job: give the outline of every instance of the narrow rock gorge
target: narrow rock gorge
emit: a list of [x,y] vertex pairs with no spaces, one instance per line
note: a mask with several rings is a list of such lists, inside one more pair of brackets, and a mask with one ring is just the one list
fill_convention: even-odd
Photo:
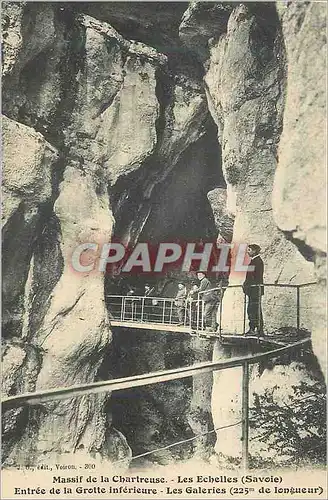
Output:
[[[182,274],[161,277],[111,275],[94,270],[78,274],[72,267],[71,258],[76,246],[88,242],[100,245],[113,240],[132,246],[138,243],[221,241],[234,244],[259,243],[265,267],[264,282],[275,285],[314,284],[300,289],[300,319],[296,318],[295,288],[270,287],[263,298],[265,328],[293,337],[296,329],[311,336],[312,348],[251,366],[250,375],[250,442],[253,467],[324,464],[326,344],[326,214],[325,142],[326,110],[326,10],[324,4],[288,2],[193,2],[2,2],[3,63],[3,257],[2,268],[3,300],[3,397],[174,368],[256,352],[259,346],[226,348],[219,343],[176,333],[112,327],[108,294],[124,294],[131,285],[143,290],[147,282],[173,297]],[[225,433],[205,433],[240,419],[241,367],[113,393],[106,392],[11,409],[3,413],[3,458],[5,466],[51,463],[64,464],[84,459],[109,466],[118,460],[123,468],[185,461],[195,458],[230,468],[239,464],[241,453],[240,427],[232,427]],[[229,288],[222,299],[222,331],[242,334],[243,294],[240,288]],[[183,440],[188,444],[163,450],[136,462],[131,457]],[[285,415],[288,426],[280,431],[270,418],[270,413]],[[229,285],[242,283],[242,277],[230,272]],[[286,436],[299,423],[291,442]],[[303,418],[299,408],[306,397]],[[290,412],[291,403],[299,410]]]

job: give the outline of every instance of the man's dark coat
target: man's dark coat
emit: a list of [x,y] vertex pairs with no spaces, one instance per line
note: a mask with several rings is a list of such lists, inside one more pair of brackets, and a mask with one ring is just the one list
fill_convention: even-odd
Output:
[[[263,261],[259,255],[258,255],[252,259],[249,266],[254,266],[255,270],[247,270],[246,277],[243,286],[244,293],[250,296],[250,295],[257,296],[259,287],[250,286],[255,285],[263,284],[263,280],[264,266]],[[264,287],[260,287],[261,295],[265,294],[264,293]]]

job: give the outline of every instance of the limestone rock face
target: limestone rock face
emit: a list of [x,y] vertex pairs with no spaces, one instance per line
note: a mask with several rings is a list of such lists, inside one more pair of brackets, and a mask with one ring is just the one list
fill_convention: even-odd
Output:
[[[3,110],[6,115],[18,121],[35,128],[43,134],[47,135],[47,139],[54,145],[53,137],[49,137],[50,123],[54,122],[56,113],[64,94],[63,59],[67,50],[67,43],[65,39],[65,24],[60,22],[58,13],[51,2],[41,9],[36,5],[23,2],[19,4],[8,2],[3,5],[4,10],[3,23],[4,76],[3,81]],[[67,71],[66,80],[70,77]]]
[[[232,242],[236,245],[254,243],[260,244],[265,265],[264,283],[298,283],[314,281],[313,264],[307,263],[291,243],[286,240],[276,227],[272,213],[272,191],[275,171],[277,164],[277,150],[282,126],[285,77],[285,58],[278,17],[273,6],[262,7],[241,4],[234,8],[225,26],[222,25],[222,19],[227,19],[226,12],[221,14],[220,28],[218,39],[211,39],[208,45],[210,56],[206,65],[207,71],[205,77],[210,110],[218,127],[218,138],[222,148],[222,166],[227,186],[227,207],[235,216]],[[280,327],[296,325],[296,289],[294,294],[289,290],[270,288],[265,293],[264,315],[267,330],[272,331]],[[223,330],[241,332],[243,313],[242,309],[243,297],[241,289],[227,291],[224,298]],[[230,282],[235,284],[242,283],[245,275],[240,272],[232,272]],[[305,289],[302,299],[304,309],[311,306],[310,291]],[[311,329],[312,320],[304,314],[302,326]],[[263,20],[270,17],[270,23],[264,24]]]
[[218,230],[218,240],[221,241],[230,242],[232,238],[233,232],[233,228],[234,218],[232,214],[228,212],[227,205],[227,193],[226,189],[221,188],[217,188],[210,191],[207,194],[213,213],[215,220],[216,227]]
[[[55,38],[55,27],[54,10],[51,4],[46,5],[44,9],[39,9],[37,6],[29,5],[25,2],[17,3],[4,2],[3,7],[2,24],[4,43],[4,65],[3,72],[4,76],[14,73],[17,78],[21,69],[26,63],[44,50]],[[27,16],[30,24],[28,35],[25,29]]]
[[[326,252],[325,223],[325,178],[323,164],[327,142],[321,132],[325,125],[326,98],[325,45],[326,40],[322,34],[326,23],[326,13],[319,4],[289,6],[281,10],[280,14],[286,48],[288,65],[288,83],[283,121],[283,128],[278,153],[278,160],[273,197],[276,223],[285,233],[291,233],[292,239],[302,241],[314,251]],[[312,26],[318,27],[314,32]]]
[[[184,76],[179,75],[175,79],[172,91],[172,96],[170,105],[168,106],[165,118],[167,126],[165,127],[159,150],[159,155],[165,158],[168,167],[160,178],[161,181],[173,167],[183,151],[187,150],[188,146],[193,143],[203,135],[205,131],[202,126],[206,120],[208,114],[204,90],[199,82]],[[195,123],[198,123],[198,128]]]
[[[32,392],[35,390],[35,382],[40,366],[42,357],[39,349],[31,345],[27,345],[25,341],[18,338],[14,338],[9,342],[4,341],[2,347],[3,356],[2,363],[2,397],[10,396],[17,393]],[[2,454],[5,459],[13,444],[17,441],[17,427],[24,427],[24,422],[28,417],[28,409],[20,407],[9,410],[3,414],[2,426],[3,444]]]
[[101,176],[114,185],[120,176],[129,174],[139,167],[152,152],[156,143],[156,123],[159,107],[155,92],[156,82],[156,66],[165,63],[165,57],[160,55],[155,51],[140,44],[127,42],[111,27],[86,16],[82,20],[82,28],[85,32],[85,63],[80,76],[80,83],[77,94],[77,104],[73,114],[75,118],[70,127],[65,140],[79,162],[83,161],[83,168],[88,171],[101,170]]
[[[95,193],[92,180],[72,168],[67,168],[60,189],[60,193],[55,204],[55,214],[58,218],[61,230],[61,252],[64,264],[62,275],[51,294],[47,312],[37,338],[32,339],[44,350],[41,369],[36,382],[36,389],[74,385],[93,381],[102,360],[103,351],[110,340],[107,313],[103,296],[103,275],[96,273],[85,274],[73,271],[70,256],[79,241],[106,241],[111,233],[113,220],[111,217],[107,201]],[[37,409],[33,410],[36,418],[40,423],[38,430],[31,434],[29,426],[19,445],[11,451],[10,459],[20,462],[23,458],[34,461],[58,458],[63,452],[71,453],[78,448],[84,449],[86,453],[100,451],[104,441],[106,420],[102,410],[106,395],[86,397],[45,405],[43,413]],[[60,440],[53,429],[62,429]],[[29,458],[24,455],[26,449],[30,450]]]
[[27,311],[27,305],[24,301],[24,290],[28,278],[33,241],[37,236],[46,207],[53,195],[52,178],[58,156],[56,149],[47,142],[42,135],[31,128],[3,116],[3,195],[2,202],[3,246],[4,251],[3,264],[3,304],[4,336],[14,335],[18,336],[23,329],[24,315]]
[[[4,117],[3,122],[4,157],[3,186],[4,191],[2,217],[4,226],[17,210],[20,204],[24,201],[25,207],[25,212],[37,210],[39,205],[46,202],[51,198],[52,192],[52,174],[51,167],[59,155],[53,146],[47,142],[41,134],[30,128],[19,123]],[[28,219],[27,212],[25,218]]]
[[87,4],[82,4],[81,10],[100,20],[110,24],[123,35],[126,39],[139,40],[148,45],[156,48],[161,52],[173,52],[177,47],[181,50],[181,42],[178,35],[178,30],[181,17],[187,6],[180,2],[169,3],[164,2],[160,3],[132,3],[130,4],[122,2],[102,2],[96,5],[91,3]]
[[[268,467],[298,465],[304,466],[317,459],[324,461],[325,450],[322,444],[325,440],[325,394],[323,377],[312,353],[291,353],[291,354],[249,366],[249,450],[251,467],[255,468],[264,464]],[[242,386],[243,370],[241,366],[232,369],[213,372],[213,396],[212,411],[215,428],[230,426],[217,432],[217,438],[215,447],[220,466],[234,467],[240,461],[242,454],[241,428],[242,412]],[[214,360],[224,360],[245,354],[245,350],[241,348],[215,345]],[[229,384],[229,391],[221,390]],[[219,391],[221,404],[217,404]],[[254,346],[248,352],[256,352]]]
[[[136,455],[144,450],[160,448],[180,440],[187,439],[195,434],[204,433],[212,427],[210,396],[212,384],[212,374],[197,375],[189,380],[180,380],[148,387],[132,388],[127,391],[119,391],[112,395],[113,425],[122,429]],[[162,332],[135,331],[132,338],[129,329],[125,329],[114,336],[110,359],[110,365],[114,366],[118,377],[123,377],[173,368],[211,360],[212,345],[197,338],[179,337]],[[186,459],[192,455],[205,456],[214,436],[210,435],[198,439],[193,443],[182,448],[162,450],[145,459],[164,464],[172,463],[175,459]]]
[[23,11],[24,13],[25,2],[9,4],[10,2],[3,4],[2,27],[3,35],[3,75],[10,73],[15,62],[18,54],[22,47],[22,39],[21,30]]
[[[121,239],[132,244],[136,241],[149,214],[151,197],[155,186],[162,182],[176,165],[183,152],[206,133],[203,125],[208,117],[205,93],[199,82],[187,76],[178,75],[173,78],[169,73],[167,57],[154,49],[141,43],[127,41],[109,25],[83,14],[79,20],[85,39],[85,59],[80,71],[73,119],[65,134],[65,143],[70,150],[75,162],[86,172],[96,172],[107,183],[113,197],[117,231]],[[132,209],[136,213],[133,220],[130,215]]]
[[[98,252],[86,252],[81,256],[82,264],[97,261],[102,244],[109,241],[114,231],[113,207],[119,219],[119,203],[114,191],[124,193],[122,186],[127,178],[130,186],[139,188],[138,205],[141,213],[133,220],[128,209],[129,222],[123,219],[119,229],[128,236],[133,222],[136,239],[148,215],[152,191],[178,163],[183,152],[206,133],[204,124],[208,118],[205,93],[199,81],[184,75],[169,75],[166,56],[149,46],[124,39],[112,26],[71,9],[50,4],[43,9],[23,5],[21,10],[8,6],[8,33],[5,52],[7,72],[4,84],[5,136],[5,234],[8,242],[7,253],[6,304],[9,311],[6,334],[10,345],[14,336],[20,336],[30,349],[37,349],[41,356],[31,378],[32,391],[92,382],[97,378],[106,351],[112,339],[104,295],[104,275],[96,270],[82,272],[72,269],[72,256],[77,245],[88,242],[99,245]],[[73,452],[83,460],[92,456],[106,463],[111,460],[129,458],[131,451],[125,437],[111,426],[110,411],[105,410],[107,393],[46,404],[30,409],[29,417],[22,424],[19,440],[10,440],[6,452],[6,464],[35,464],[44,462],[71,462]],[[16,248],[19,226],[19,237],[25,247],[24,258],[19,261]],[[15,385],[13,391],[25,390]],[[23,362],[21,372],[27,371]]]
[[[56,150],[35,130],[9,120],[5,121],[6,180],[6,189],[11,195],[11,200],[16,197],[22,214],[10,203],[8,213],[11,217],[5,228],[8,240],[16,248],[19,217],[30,224],[23,226],[23,242],[27,244],[19,266],[15,265],[12,253],[7,252],[9,267],[18,279],[8,282],[8,301],[16,299],[25,313],[22,330],[25,340],[41,348],[42,358],[34,382],[35,388],[59,387],[94,381],[105,349],[110,340],[110,333],[103,293],[103,276],[98,274],[84,275],[72,270],[71,255],[78,244],[86,241],[102,243],[110,238],[113,222],[104,185],[98,186],[101,178],[92,177],[69,165],[69,155],[65,154],[68,165],[62,165],[62,150],[61,135],[57,133],[57,117],[53,115],[53,101],[49,101],[49,89],[62,91],[63,73],[58,86],[56,80],[57,73],[49,70],[53,78],[40,80],[32,95],[30,86],[19,89],[14,107],[9,99],[17,81],[29,65],[33,76],[33,66],[39,59],[41,52],[50,49],[56,54],[53,60],[62,56],[63,47],[58,45],[63,29],[59,27],[57,39],[54,28],[49,30],[49,24],[58,14],[51,5],[42,10],[23,10],[21,31],[26,32],[26,23],[32,22],[32,29],[15,61],[6,88],[7,110],[11,115],[33,124],[59,145],[60,159],[52,174],[49,167],[56,156]],[[34,408],[18,443],[13,443],[7,457],[8,463],[36,463],[45,460],[62,460],[63,454],[72,453],[78,448],[86,455],[102,451],[107,425],[103,407],[107,394],[99,396],[75,399]],[[9,324],[8,336],[19,335],[18,326]],[[42,45],[38,44],[38,35],[48,29],[48,34]],[[60,173],[64,169],[64,178],[59,189]],[[102,455],[106,461],[109,456],[106,449]],[[65,128],[65,115],[61,127]],[[67,48],[67,58],[72,54]],[[42,207],[40,216],[37,208]],[[38,421],[37,428],[32,421]],[[21,106],[25,111],[16,110]],[[42,117],[48,121],[46,126]],[[52,207],[57,195],[56,205]]]
[[188,8],[183,15],[179,29],[180,38],[184,44],[193,49],[205,64],[209,56],[209,40],[214,39],[218,39],[222,33],[226,31],[226,24],[233,7],[229,2],[223,3],[215,3],[210,2],[202,3],[197,1],[191,2]]
[[315,350],[324,367],[327,367],[325,341],[325,334],[323,329],[326,319],[324,292],[326,280],[325,264],[326,248],[326,171],[325,167],[326,147],[326,139],[322,133],[326,125],[326,41],[324,34],[326,23],[326,11],[320,4],[310,4],[308,5],[289,5],[279,10],[287,55],[288,69],[287,76],[288,80],[282,132],[278,153],[278,163],[274,181],[273,200],[274,217],[277,225],[296,246],[302,254],[310,256],[315,263],[316,276],[318,283],[315,294],[315,314],[312,335]]
[[[319,278],[319,285],[300,288],[300,326],[312,332],[314,350],[324,371],[325,338],[322,329],[325,319],[322,279],[325,267],[323,263],[325,248],[322,243],[326,225],[322,212],[324,201],[323,162],[325,147],[325,138],[321,132],[325,124],[324,95],[325,79],[324,70],[325,40],[312,29],[315,24],[323,35],[326,11],[319,5],[281,7],[278,14],[274,5],[246,4],[233,5],[231,13],[216,8],[215,31],[206,17],[206,6],[197,3],[188,8],[180,28],[180,34],[193,50],[197,50],[196,40],[201,40],[200,56],[204,62],[208,107],[218,128],[218,139],[222,149],[222,167],[227,186],[227,210],[235,216],[232,242],[236,244],[256,243],[260,245],[265,266],[264,282],[292,284],[312,282]],[[241,417],[240,395],[241,369],[234,368],[228,376],[224,371],[215,374],[213,388],[213,419],[216,426],[233,423]],[[263,301],[265,329],[270,332],[287,326],[296,328],[296,288],[278,289],[273,287],[265,290]],[[223,301],[223,331],[241,333],[244,327],[243,309],[244,297],[242,289],[226,291]],[[240,430],[238,426],[217,434],[216,453],[240,455]],[[293,380],[299,376],[309,382],[306,372],[311,370],[310,366],[295,365],[283,372],[282,383],[288,395]],[[215,406],[228,382],[236,396],[230,399],[230,391],[222,402],[221,410]],[[231,273],[230,284],[243,283],[244,273]],[[254,372],[254,393],[261,392],[259,374]],[[311,62],[318,52],[318,72],[312,72]],[[215,360],[230,354],[214,351]],[[269,385],[276,375],[270,372],[266,381]],[[315,83],[317,75],[322,75],[320,86]],[[275,457],[277,461],[288,461],[288,457]],[[277,374],[281,372],[279,366],[273,369]],[[316,204],[318,190],[320,203]],[[280,230],[285,230],[287,240]],[[309,131],[313,124],[313,136]],[[314,176],[308,181],[311,172]]]

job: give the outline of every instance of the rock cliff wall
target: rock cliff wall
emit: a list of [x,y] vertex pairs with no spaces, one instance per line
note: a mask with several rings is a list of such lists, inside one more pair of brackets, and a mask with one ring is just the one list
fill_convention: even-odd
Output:
[[[135,454],[142,454],[149,450],[159,450],[151,455],[140,460],[142,464],[154,462],[164,465],[176,460],[185,460],[195,455],[203,458],[207,457],[214,444],[213,434],[183,445],[162,450],[159,449],[170,445],[175,442],[192,438],[194,434],[205,433],[213,427],[211,412],[211,393],[212,385],[211,374],[204,374],[188,379],[179,380],[154,386],[147,386],[118,392],[112,395],[107,408],[112,413],[113,425],[121,430],[133,448]],[[212,354],[212,344],[199,339],[162,332],[136,331],[131,334],[131,330],[125,329],[114,335],[112,347],[107,361],[104,365],[104,371],[109,366],[119,377],[123,377],[160,370],[171,369],[211,360]]]
[[[199,36],[208,49],[199,53],[203,58],[209,108],[218,127],[218,139],[222,149],[222,166],[227,186],[227,207],[235,216],[232,243],[256,243],[260,245],[265,263],[265,283],[281,283],[286,284],[314,282],[313,263],[308,263],[291,242],[286,240],[273,219],[272,192],[276,169],[279,161],[278,147],[283,126],[284,104],[287,81],[287,63],[283,36],[277,12],[273,4],[262,5],[258,4],[251,5],[241,4],[237,6],[216,4],[210,8],[215,11],[216,22],[210,25],[207,13],[208,4],[196,3],[187,10],[180,26],[181,37],[196,51],[199,47]],[[295,310],[296,291],[272,287],[265,290],[264,304],[265,320],[268,331],[296,323],[296,318],[291,317]],[[227,291],[224,300],[223,330],[239,332],[241,327],[243,296],[241,289]],[[301,300],[301,322],[303,327],[310,329],[313,321],[308,308],[315,309],[316,292],[303,288]],[[230,278],[230,283],[242,283],[244,279],[243,273],[233,273]]]
[[[185,239],[215,237],[236,243],[259,243],[263,250],[266,282],[292,284],[317,280],[317,288],[301,290],[301,326],[312,331],[314,350],[324,368],[324,310],[325,218],[321,210],[325,196],[323,166],[325,108],[325,41],[323,37],[326,13],[320,4],[295,5],[211,3],[178,4],[173,12],[162,4],[162,18],[143,3],[141,12],[122,3],[118,10],[102,3],[96,11],[91,4],[3,3],[3,126],[4,148],[3,216],[4,362],[4,394],[91,382],[102,376],[112,338],[104,294],[107,285],[101,272],[73,273],[69,262],[75,245],[87,241],[102,244],[113,236],[127,243],[143,239],[156,241],[180,235]],[[94,395],[5,414],[6,463],[32,463],[69,460],[71,452],[107,461],[131,457],[131,444],[137,449],[143,437],[126,437],[114,427],[121,417],[120,430],[126,430],[130,417],[125,406],[111,416],[110,395]],[[192,381],[182,403],[184,428],[174,427],[179,436],[204,430],[210,423],[210,381]],[[295,302],[294,293],[273,289],[266,292],[264,303],[266,327],[276,329],[294,322]],[[140,405],[154,427],[154,440],[162,443],[157,427],[174,420],[174,415],[149,391]],[[228,292],[224,298],[224,329],[241,332],[243,294]],[[209,350],[190,343],[187,348],[196,351],[196,360],[209,359]],[[131,356],[138,369],[150,369],[143,356]],[[115,376],[122,367],[107,366],[106,377]],[[223,382],[214,376],[213,402]],[[163,346],[159,367],[171,362]],[[182,387],[178,386],[172,397],[177,409]],[[241,282],[243,277],[232,274],[229,282]],[[213,412],[214,425],[224,418]],[[124,374],[130,373],[130,366],[124,365]],[[194,450],[203,452],[202,443]]]
[[[167,56],[149,46],[123,38],[113,27],[70,6],[9,4],[4,5],[4,111],[7,117],[4,122],[5,157],[4,238],[5,335],[8,344],[3,361],[10,366],[4,387],[6,395],[20,390],[14,382],[16,372],[29,375],[29,388],[41,389],[95,381],[111,338],[110,329],[104,295],[104,276],[100,273],[74,273],[69,262],[75,245],[86,242],[106,243],[114,233],[125,241],[135,242],[149,216],[155,186],[164,181],[190,146],[204,136],[210,126],[205,94],[200,81],[181,70],[169,71]],[[108,394],[69,400],[32,409],[21,426],[20,441],[10,440],[6,452],[8,463],[32,463],[68,460],[72,452],[108,460],[130,454],[125,438],[110,427],[111,417],[104,412]],[[27,364],[25,360],[34,353],[37,348],[38,361],[34,370],[29,368],[35,356]],[[111,432],[115,438],[117,447],[110,445]],[[203,198],[210,212],[204,189]],[[202,147],[206,149],[206,137]]]
[[[180,36],[189,47],[198,53],[204,64],[209,109],[218,127],[218,139],[222,149],[222,167],[227,185],[227,208],[235,215],[232,241],[237,244],[243,242],[260,244],[265,264],[265,283],[287,284],[317,282],[315,286],[300,288],[300,325],[312,333],[313,345],[324,372],[326,368],[323,327],[325,320],[322,293],[325,285],[324,272],[326,221],[322,211],[325,204],[323,157],[322,152],[326,150],[322,131],[325,118],[325,63],[322,58],[325,53],[325,37],[316,36],[309,26],[316,26],[319,30],[325,25],[326,13],[318,5],[280,5],[277,12],[274,4],[205,4],[193,3],[184,15],[180,27]],[[242,371],[236,368],[234,374],[214,373],[213,396],[213,418],[216,427],[240,417],[240,388]],[[296,324],[295,312],[296,290],[271,287],[265,290],[263,304],[265,325],[268,331]],[[243,294],[241,290],[227,290],[223,302],[223,330],[239,332],[243,326]],[[305,367],[293,362],[289,369],[280,371],[279,366],[266,375],[268,385],[279,376],[288,393],[293,380],[303,373],[303,381],[312,386],[311,363]],[[236,459],[241,452],[240,429],[232,428],[224,433],[218,432],[216,450],[218,454],[232,454]],[[232,389],[219,411],[214,404],[228,377]],[[242,283],[244,275],[230,274],[230,284]],[[214,359],[225,359],[229,354],[219,349],[214,349]],[[313,72],[309,62],[317,52],[317,72]],[[256,374],[254,385],[258,387],[263,376]],[[316,73],[321,75],[319,87],[315,81]],[[209,22],[209,12],[215,23]],[[306,180],[311,174],[311,182]]]
[[275,222],[289,240],[293,242],[304,257],[314,262],[316,286],[314,300],[312,304],[314,311],[312,318],[312,336],[314,349],[322,366],[323,372],[327,374],[327,364],[324,328],[326,321],[325,301],[326,273],[326,180],[324,161],[327,150],[326,141],[322,132],[326,126],[326,38],[324,34],[327,20],[325,11],[320,5],[311,4],[307,5],[292,5],[278,10],[285,42],[288,72],[288,81],[283,122],[283,129],[278,151],[279,159],[275,177],[273,195],[273,206]]

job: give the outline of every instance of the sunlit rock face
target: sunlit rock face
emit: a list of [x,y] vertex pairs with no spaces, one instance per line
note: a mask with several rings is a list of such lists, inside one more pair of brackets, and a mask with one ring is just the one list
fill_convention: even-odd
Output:
[[142,44],[127,42],[112,27],[87,16],[83,16],[81,20],[85,41],[85,54],[78,85],[77,102],[73,114],[74,119],[67,133],[66,140],[69,148],[75,152],[77,162],[83,162],[83,169],[90,172],[97,171],[112,186],[120,176],[126,175],[139,168],[143,161],[152,153],[156,143],[156,122],[159,112],[159,104],[155,93],[156,83],[155,73],[157,67],[165,62],[165,57]]
[[52,179],[58,156],[56,149],[47,142],[42,135],[33,129],[3,116],[3,188],[2,195],[3,253],[3,313],[4,336],[27,336],[26,327],[29,304],[24,298],[24,290],[29,287],[30,278],[29,271],[29,264],[33,252],[31,247],[40,230],[45,213],[52,198]]
[[[52,187],[51,183],[52,173],[52,166],[55,162],[58,156],[57,151],[46,141],[42,135],[31,128],[4,117],[3,122],[3,132],[4,142],[6,146],[4,150],[4,162],[5,166],[4,170],[3,187],[4,192],[3,203],[2,224],[6,225],[10,219],[16,214],[22,202],[25,202],[29,206],[30,210],[35,209],[36,213],[39,206],[49,201],[52,194]],[[26,214],[25,219],[29,218]]]
[[[281,127],[284,80],[284,51],[277,22],[274,17],[274,10],[263,14],[272,15],[272,25],[262,26],[259,18],[260,14],[244,5],[233,10],[226,27],[226,32],[210,49],[211,55],[206,80],[216,113],[217,119],[221,124],[221,133],[219,139],[222,145],[223,169],[228,184],[232,186],[231,192],[236,199],[236,212],[234,225],[233,242],[237,245],[241,243],[256,243],[261,246],[265,269],[265,283],[290,283],[307,282],[313,280],[311,264],[307,264],[294,248],[277,230],[272,215],[272,185],[277,162],[277,147]],[[265,290],[263,306],[267,331],[284,326],[295,326],[296,291],[294,295],[288,290],[269,288]],[[243,296],[241,290],[228,292],[225,298],[223,326],[226,330],[240,331],[241,327]],[[237,272],[231,276],[231,283],[241,283],[245,276]],[[304,318],[304,326],[310,326],[306,323],[308,318]],[[263,44],[258,43],[262,36]]]
[[[251,467],[306,466],[315,463],[324,463],[326,450],[323,444],[326,439],[325,383],[314,354],[306,351],[293,353],[263,361],[249,366],[249,454]],[[244,374],[242,366],[213,373],[212,412],[214,425],[218,430],[215,446],[216,460],[221,467],[235,468],[239,466],[242,456],[242,432],[243,378]],[[213,356],[216,361],[244,355],[246,349],[235,347],[223,347],[217,344]],[[260,348],[254,344],[252,348],[248,347],[248,353],[256,353]],[[223,390],[229,384],[229,391]]]
[[[295,74],[295,84],[302,62],[298,61],[298,71],[291,66],[291,76],[289,69],[290,51],[286,53],[285,33],[274,5],[243,5],[222,7],[221,3],[211,6],[213,23],[218,31],[211,27],[206,14],[208,7],[196,3],[190,7],[184,16],[180,28],[181,38],[194,49],[198,50],[194,40],[201,39],[207,53],[204,64],[209,109],[218,127],[218,137],[222,150],[222,167],[227,185],[227,209],[235,215],[232,240],[234,244],[256,243],[261,246],[265,268],[264,283],[298,284],[316,281],[313,260],[306,252],[302,255],[294,245],[282,234],[273,217],[273,202],[279,203],[275,190],[272,196],[275,173],[282,154],[288,143],[288,151],[300,150],[295,143],[291,144],[287,132],[281,144],[280,139],[288,110],[285,106],[286,88],[290,88],[289,79]],[[265,327],[269,333],[285,326],[296,327],[296,289],[286,289],[270,287],[266,289],[263,301]],[[228,291],[224,297],[223,317],[223,330],[240,333],[243,328],[243,293],[241,289]],[[313,287],[301,288],[301,326],[311,331],[316,315],[315,304],[317,293]],[[245,275],[240,272],[230,274],[230,284],[242,283]],[[312,113],[324,120],[321,100]],[[322,164],[321,152],[325,149],[319,143],[314,149],[321,159],[316,165]],[[312,212],[306,211],[308,220],[319,219]],[[318,43],[313,45],[309,39],[311,50],[315,51]],[[302,108],[293,103],[294,113]],[[308,194],[309,204],[313,203],[313,195]],[[286,30],[292,31],[292,27],[287,28],[288,21],[286,16]],[[290,207],[290,213],[294,212],[294,207]],[[296,209],[298,215],[304,211]],[[204,50],[200,53],[204,60]],[[297,188],[295,184],[295,200]]]
[[[218,150],[202,83],[196,70],[185,72],[182,66],[177,75],[169,69],[168,56],[141,42],[126,39],[109,24],[92,17],[82,9],[56,5],[5,5],[4,24],[4,129],[5,155],[4,184],[5,290],[7,347],[4,351],[4,362],[8,369],[8,384],[3,388],[6,395],[28,389],[11,382],[19,372],[29,382],[28,390],[39,390],[91,382],[99,377],[99,370],[112,339],[104,294],[104,275],[95,271],[81,273],[73,270],[71,258],[76,246],[83,242],[104,243],[116,232],[125,241],[135,242],[142,231],[158,193],[158,187],[176,167],[185,175],[192,146],[201,140],[206,155],[209,143]],[[15,414],[7,431],[6,463],[36,464],[44,461],[69,462],[73,453],[82,457],[92,457],[105,463],[126,457],[127,464],[132,453],[123,434],[113,427],[108,401],[109,395],[107,393],[46,404],[30,409],[28,415]],[[202,190],[201,201],[210,215],[210,206],[206,198],[206,189],[215,187],[215,179],[208,185],[201,179],[201,163],[199,159],[188,167],[197,173]],[[21,432],[18,440],[14,440],[15,424],[19,420]],[[208,143],[206,137],[212,127],[211,138]],[[17,227],[21,241],[17,248]],[[199,420],[191,418],[197,428]],[[204,224],[204,214],[198,225]],[[22,338],[27,347],[21,347]]]
[[274,217],[277,225],[296,246],[303,255],[309,255],[314,262],[317,284],[315,292],[315,300],[312,305],[314,312],[312,334],[314,349],[323,367],[323,372],[327,373],[325,329],[326,319],[325,290],[326,284],[326,191],[326,140],[322,132],[326,126],[326,40],[324,34],[326,23],[326,13],[320,4],[280,6],[279,13],[286,50],[288,66],[288,75],[282,133],[278,151],[278,163],[274,181],[273,200]]
[[233,233],[234,214],[228,209],[227,202],[227,190],[222,188],[216,188],[206,193],[211,206],[215,220],[215,224],[218,230],[218,237],[217,235],[218,242],[231,242]]
[[[9,115],[35,126],[36,130],[10,120],[6,120],[6,188],[11,196],[7,223],[3,231],[9,243],[17,230],[17,223],[12,223],[13,218],[22,217],[26,225],[22,227],[26,246],[17,266],[13,271],[15,253],[6,253],[9,261],[8,269],[20,279],[8,282],[9,295],[23,310],[22,324],[14,323],[15,328],[8,329],[7,337],[19,336],[19,330],[28,344],[37,348],[41,358],[34,373],[34,386],[35,390],[72,385],[94,381],[102,359],[103,352],[110,340],[109,324],[103,294],[103,275],[74,273],[70,261],[71,255],[77,244],[87,241],[104,242],[110,238],[114,222],[110,209],[106,187],[101,177],[79,169],[62,140],[69,129],[58,131],[56,122],[63,99],[73,110],[78,104],[78,93],[70,86],[70,94],[63,96],[64,88],[69,85],[70,74],[65,74],[63,66],[54,73],[54,67],[45,70],[33,93],[28,76],[36,77],[32,70],[34,64],[39,64],[44,51],[53,53],[52,62],[72,57],[71,50],[58,45],[58,41],[65,32],[66,25],[60,24],[59,11],[53,6],[46,6],[45,11],[27,8],[23,13],[21,30],[26,35],[26,23],[31,22],[30,37],[25,40],[26,46],[17,52],[16,66],[11,57],[12,68],[7,81],[12,87],[21,75],[27,82],[19,90],[15,104],[8,98],[6,109]],[[107,425],[103,408],[107,394],[73,399],[32,409],[19,441],[13,444],[7,455],[8,463],[37,463],[47,460],[67,460],[67,455],[79,450],[82,455],[97,454],[108,460],[109,456],[106,444]],[[50,25],[58,28],[58,38],[54,27],[43,46],[37,45],[37,36]],[[59,96],[56,109],[56,101],[47,99],[52,91]],[[5,97],[10,97],[13,88],[6,88]],[[44,139],[45,135],[56,144],[56,148]],[[63,117],[63,130],[70,121]],[[12,199],[19,197],[17,206],[13,206]],[[28,64],[32,73],[26,72]],[[85,27],[81,23],[80,34]],[[20,371],[26,371],[24,363]]]
[[[2,370],[3,371],[1,393],[3,398],[13,394],[31,392],[35,391],[35,382],[40,366],[42,358],[40,350],[34,346],[26,343],[26,340],[22,339],[17,336],[8,342],[4,340],[2,346],[3,353]],[[23,430],[29,417],[28,408],[19,407],[3,412],[2,427],[2,453],[5,458],[20,437],[21,433],[18,429]]]
[[128,40],[137,39],[163,53],[172,53],[178,48],[183,49],[178,30],[181,18],[187,7],[184,2],[141,2],[137,3],[119,2],[113,2],[101,2],[96,5],[90,2],[81,4],[81,10],[95,18],[110,24]]
[[[227,185],[227,212],[234,215],[232,243],[258,243],[261,247],[265,268],[264,283],[298,284],[319,281],[318,285],[300,288],[300,327],[312,332],[314,350],[324,372],[325,335],[322,330],[325,320],[323,285],[325,249],[323,238],[327,227],[322,212],[325,196],[323,162],[326,141],[321,132],[325,118],[325,63],[320,58],[325,56],[325,40],[309,27],[315,25],[323,34],[326,14],[321,6],[280,6],[278,14],[275,6],[242,4],[237,5],[209,4],[193,3],[184,14],[180,28],[180,35],[186,44],[199,54],[204,66],[209,110],[218,128],[218,139],[222,149],[222,167]],[[261,399],[266,409],[271,405],[285,406],[280,396],[284,391],[288,400],[297,399],[304,388],[300,380],[306,385],[307,396],[313,396],[312,388],[318,383],[323,394],[324,388],[319,370],[312,370],[313,360],[307,363],[296,362],[282,368],[280,363],[261,373],[252,369],[250,390],[254,392],[256,412]],[[242,368],[214,373],[212,408],[215,427],[240,421],[241,416],[241,394]],[[265,289],[263,300],[265,331],[270,332],[286,327],[293,332],[297,325],[296,309],[297,289],[273,288]],[[223,301],[222,331],[240,333],[249,328],[243,311],[244,297],[242,289],[226,291]],[[241,428],[237,425],[217,433],[216,453],[220,456],[231,456],[229,467],[233,467],[241,457]],[[269,450],[270,438],[254,436],[253,464],[261,454],[273,462],[287,464],[291,461],[290,450]],[[236,272],[230,275],[230,284],[242,284],[245,274]],[[215,348],[214,359],[224,359],[242,352],[227,353]],[[317,52],[318,72],[312,72],[311,62]],[[273,390],[275,377],[280,379],[281,389]],[[319,89],[315,82],[317,74],[321,75]],[[209,9],[212,13],[212,25],[206,14]],[[294,439],[301,441],[309,429],[303,434]],[[295,395],[291,387],[297,379]],[[307,410],[309,414],[317,408],[314,402],[313,408]],[[227,383],[233,389],[226,393]],[[309,134],[313,122],[314,132]],[[306,180],[312,171],[311,181]]]

